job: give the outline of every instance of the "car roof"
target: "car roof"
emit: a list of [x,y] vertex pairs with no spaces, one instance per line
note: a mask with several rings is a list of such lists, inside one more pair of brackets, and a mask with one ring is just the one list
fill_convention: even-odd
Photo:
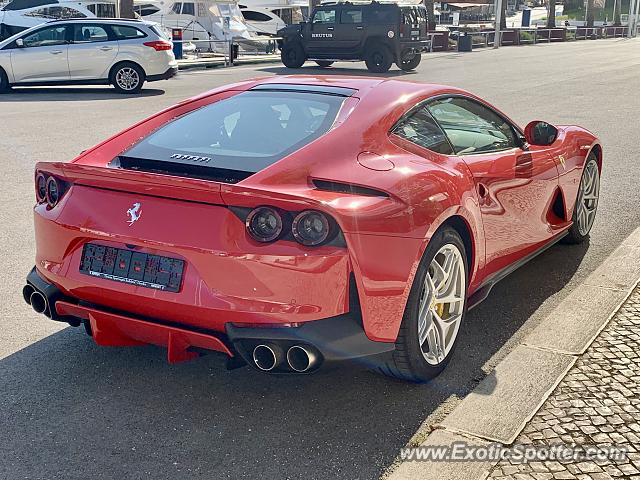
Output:
[[136,25],[144,24],[151,25],[152,23],[143,20],[137,19],[108,18],[100,17],[93,18],[74,18],[58,19],[52,20],[45,23],[52,23],[69,22],[78,23],[76,22],[97,23],[95,22],[104,23],[125,24],[132,23]]
[[387,87],[396,87],[399,92],[420,92],[429,95],[436,95],[440,93],[456,90],[462,93],[467,93],[449,86],[388,78],[361,76],[305,75],[286,75],[284,76],[277,76],[256,80],[256,85],[273,85],[284,84],[293,86],[300,85],[302,90],[309,86],[320,87],[326,87],[329,94],[332,89],[351,89],[360,92],[357,96],[361,97],[369,91],[374,90],[383,84]]

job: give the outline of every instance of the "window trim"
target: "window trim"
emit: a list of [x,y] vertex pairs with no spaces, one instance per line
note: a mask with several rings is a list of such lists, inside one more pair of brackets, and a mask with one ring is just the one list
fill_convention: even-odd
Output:
[[[37,48],[59,46],[69,46],[71,43],[71,28],[72,24],[63,23],[61,24],[56,24],[46,23],[41,26],[42,28],[24,34],[18,38],[24,41],[24,37],[25,38],[48,29],[54,28],[65,27],[64,39],[65,37],[64,43],[48,45],[42,45],[30,46],[26,45],[20,48],[28,49],[33,48]],[[6,46],[12,45],[12,48],[18,48],[15,40],[10,44]]]
[[[323,8],[319,8],[315,10],[311,19],[311,25],[320,25],[318,26],[327,25],[337,25],[339,18],[339,9],[335,6],[328,6]],[[322,11],[326,12],[330,11],[334,11],[334,22],[316,22],[314,21],[317,14]]]
[[[362,25],[364,22],[364,10],[361,6],[356,5],[348,7],[344,6],[339,13],[338,22],[335,24],[344,25]],[[360,22],[343,22],[343,13],[351,10],[359,10],[361,14],[361,18]]]
[[[444,93],[424,99],[402,115],[392,126],[388,131],[388,135],[395,135],[421,148],[424,148],[438,155],[453,156],[459,157],[461,156],[484,155],[495,153],[504,152],[515,148],[519,148],[525,151],[524,146],[524,133],[520,127],[504,115],[482,100],[460,93]],[[523,145],[487,152],[466,153],[462,155],[455,153],[455,149],[445,130],[433,116],[429,110],[427,110],[430,115],[443,132],[454,153],[451,155],[441,154],[432,150],[428,149],[400,136],[396,135],[393,131],[399,123],[412,114],[418,109],[429,104],[447,98],[462,98],[480,105],[488,109],[500,118],[511,127],[515,134],[516,138],[523,141]]]
[[[436,120],[426,106],[426,102],[422,102],[417,105],[399,118],[389,131],[389,135],[394,135],[401,139],[419,147],[430,151],[438,155],[451,156],[455,156],[455,150],[448,136],[440,124]],[[445,139],[451,150],[452,154],[446,154],[438,152],[428,147],[419,144],[402,135],[395,133],[396,128],[402,123],[410,118],[420,110],[424,110],[428,116],[432,119],[434,123],[441,131]]]
[[[71,30],[70,36],[69,45],[85,45],[95,43],[101,43],[113,41],[117,40],[115,33],[111,30],[110,25],[104,23],[98,22],[89,22],[85,23],[79,22],[75,24],[71,24],[67,27]],[[95,41],[91,40],[87,41],[74,41],[75,31],[75,27],[81,28],[86,26],[103,28],[107,35],[107,40],[101,40]]]

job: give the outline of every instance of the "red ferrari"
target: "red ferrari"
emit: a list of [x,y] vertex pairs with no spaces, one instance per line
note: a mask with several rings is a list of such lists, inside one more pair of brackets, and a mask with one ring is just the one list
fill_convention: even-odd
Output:
[[466,311],[485,298],[497,281],[561,239],[575,244],[587,239],[597,210],[602,151],[598,138],[583,128],[533,121],[524,130],[484,100],[457,88],[378,78],[291,76],[256,80],[221,87],[167,109],[114,136],[67,163],[38,163],[35,174],[35,205],[36,264],[23,288],[24,299],[38,312],[75,326],[84,325],[97,344],[120,346],[150,344],[166,346],[170,363],[188,360],[209,349],[227,354],[229,367],[249,364],[267,373],[313,372],[326,362],[357,359],[385,374],[411,381],[425,381],[441,372],[452,356]]

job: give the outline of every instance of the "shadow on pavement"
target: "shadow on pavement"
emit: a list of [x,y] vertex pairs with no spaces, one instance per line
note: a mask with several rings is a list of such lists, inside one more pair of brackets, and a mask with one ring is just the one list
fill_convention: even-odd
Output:
[[139,94],[122,94],[118,93],[111,87],[106,87],[94,88],[62,87],[14,87],[8,92],[0,95],[0,103],[7,102],[31,102],[54,101],[77,101],[130,99],[140,97],[150,97],[165,94],[164,90],[151,88],[143,88]]
[[312,65],[307,64],[300,68],[296,69],[292,69],[282,66],[276,67],[272,66],[256,69],[258,71],[273,73],[279,75],[342,75],[357,76],[380,77],[407,77],[404,79],[410,79],[411,76],[416,74],[416,71],[407,72],[397,69],[394,65],[387,73],[373,73],[368,71],[364,65],[364,61],[357,63],[353,63],[354,67],[352,68],[336,67],[322,68]]
[[588,247],[560,245],[552,248],[499,284],[485,302],[468,314],[454,358],[444,373],[428,385],[414,385],[391,380],[356,367],[335,368],[308,376],[267,376],[247,368],[226,372],[224,358],[213,353],[186,364],[167,365],[165,350],[153,347],[125,348],[102,348],[94,345],[81,329],[66,328],[0,361],[0,431],[4,432],[0,450],[0,478],[235,478],[317,478],[374,479],[387,467],[428,415],[451,396],[464,397],[485,375],[482,368],[547,298],[557,292],[572,278]]

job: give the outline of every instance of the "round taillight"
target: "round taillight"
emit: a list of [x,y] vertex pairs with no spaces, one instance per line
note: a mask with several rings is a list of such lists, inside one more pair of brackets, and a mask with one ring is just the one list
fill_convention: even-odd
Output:
[[283,225],[281,215],[274,209],[267,207],[259,207],[250,212],[246,220],[246,226],[249,233],[254,239],[260,242],[269,242],[278,238],[281,234]]
[[318,211],[312,210],[306,210],[297,215],[293,221],[292,226],[292,232],[296,240],[303,245],[312,246],[318,245],[322,243],[328,238],[330,231],[330,224],[326,215]]
[[57,181],[54,177],[49,177],[46,183],[46,201],[51,208],[58,204],[60,192],[59,185]]
[[39,203],[43,203],[46,199],[46,186],[47,180],[44,174],[38,173],[36,177],[36,198]]

